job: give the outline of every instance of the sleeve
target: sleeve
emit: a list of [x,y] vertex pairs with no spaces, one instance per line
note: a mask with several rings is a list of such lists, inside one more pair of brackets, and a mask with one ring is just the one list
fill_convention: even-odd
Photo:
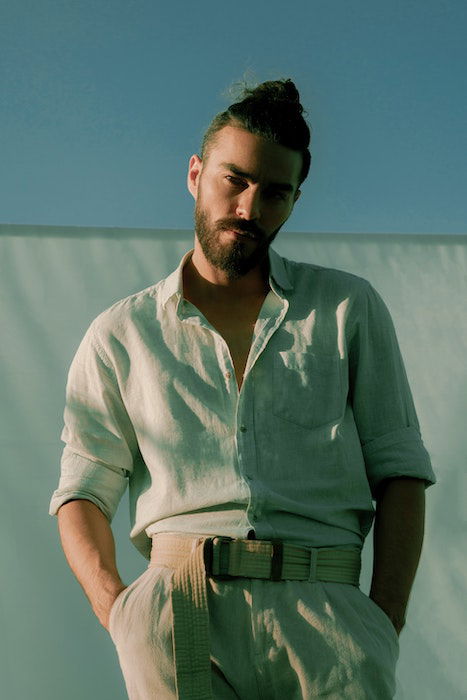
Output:
[[349,388],[354,417],[360,439],[370,487],[374,499],[379,485],[384,479],[405,476],[424,480],[427,487],[436,482],[429,455],[423,444],[418,420],[403,361],[391,316],[381,297],[367,281],[363,289],[357,318],[354,324],[349,345]]
[[96,337],[93,321],[81,342],[71,364],[68,376],[64,417],[64,427],[60,438],[65,444],[61,460],[61,470],[58,488],[53,493],[49,509],[49,515],[56,515],[61,505],[72,499],[86,499],[96,504],[111,522],[128,484],[128,477],[133,469],[134,456],[138,450],[136,437],[121,396],[116,377],[109,359]]

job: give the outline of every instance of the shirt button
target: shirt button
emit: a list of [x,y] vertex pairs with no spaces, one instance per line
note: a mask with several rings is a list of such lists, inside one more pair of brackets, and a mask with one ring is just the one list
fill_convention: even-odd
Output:
[[228,379],[232,378],[231,377],[231,373],[230,371],[226,371],[225,373],[225,377]]
[[247,430],[246,426],[242,425],[240,427],[240,431],[242,432],[246,432]]

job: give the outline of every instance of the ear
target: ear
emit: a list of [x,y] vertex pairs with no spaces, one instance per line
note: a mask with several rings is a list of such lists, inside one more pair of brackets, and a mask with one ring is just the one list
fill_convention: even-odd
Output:
[[294,203],[297,202],[301,195],[301,190],[297,190],[297,191],[294,196]]
[[191,158],[189,162],[189,166],[187,180],[187,185],[188,189],[196,201],[197,197],[199,178],[202,168],[202,161],[198,155],[194,154]]

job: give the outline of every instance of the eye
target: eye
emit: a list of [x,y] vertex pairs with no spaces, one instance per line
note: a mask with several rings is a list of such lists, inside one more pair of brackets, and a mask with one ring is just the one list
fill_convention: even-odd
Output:
[[233,185],[237,186],[241,186],[245,183],[239,178],[234,176],[228,175],[224,177],[227,180]]
[[277,200],[282,201],[286,200],[287,196],[288,195],[284,192],[280,190],[276,190],[268,193],[268,195],[272,198]]

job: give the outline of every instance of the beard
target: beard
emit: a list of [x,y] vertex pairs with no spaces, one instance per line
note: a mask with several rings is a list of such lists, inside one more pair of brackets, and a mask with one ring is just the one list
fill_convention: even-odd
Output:
[[[240,278],[261,263],[266,260],[269,247],[277,235],[283,224],[268,236],[257,227],[254,222],[247,221],[240,219],[220,219],[214,225],[209,219],[207,211],[203,209],[198,198],[195,207],[195,231],[205,257],[210,264],[226,273],[228,278],[232,280]],[[222,230],[235,230],[253,236],[254,250],[249,252],[252,244],[252,238],[238,239],[233,239],[223,243],[220,238]]]

